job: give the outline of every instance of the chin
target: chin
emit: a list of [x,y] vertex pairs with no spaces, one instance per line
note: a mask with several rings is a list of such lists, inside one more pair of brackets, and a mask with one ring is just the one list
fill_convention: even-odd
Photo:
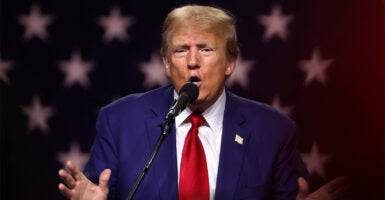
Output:
[[203,103],[204,101],[201,99],[197,98],[191,105],[197,106]]
[[190,105],[190,110],[191,108],[193,112],[201,112],[201,113],[205,111],[210,105],[210,104],[207,99],[201,98],[199,98],[191,104]]

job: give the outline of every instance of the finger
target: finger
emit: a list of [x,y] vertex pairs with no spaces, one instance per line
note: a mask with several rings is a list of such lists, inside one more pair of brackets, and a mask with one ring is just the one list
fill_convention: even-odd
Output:
[[346,177],[341,177],[343,176],[339,177],[338,177],[329,182],[320,188],[321,189],[323,189],[331,193],[343,185],[347,183],[347,181]]
[[73,175],[71,175],[66,171],[62,169],[58,171],[58,174],[63,181],[65,185],[71,189],[72,189],[76,186],[76,182],[72,176]]
[[63,184],[61,183],[59,183],[58,187],[59,191],[65,198],[69,199],[71,198],[73,193],[72,192],[72,191]]
[[108,182],[110,178],[111,174],[111,170],[110,169],[106,169],[100,174],[99,179],[99,185],[104,192],[108,193]]
[[305,199],[308,193],[308,186],[307,182],[303,177],[299,177],[297,181],[298,181],[298,189],[297,200]]
[[75,181],[78,180],[86,179],[85,175],[82,173],[72,161],[68,161],[66,164],[66,165],[70,171],[72,175],[75,179]]

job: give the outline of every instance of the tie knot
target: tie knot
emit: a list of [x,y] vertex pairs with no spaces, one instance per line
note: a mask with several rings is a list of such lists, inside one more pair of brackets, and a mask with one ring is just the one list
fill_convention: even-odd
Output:
[[205,121],[204,117],[200,114],[191,114],[189,117],[190,122],[192,123],[192,127],[196,128],[202,125],[203,121],[204,123]]

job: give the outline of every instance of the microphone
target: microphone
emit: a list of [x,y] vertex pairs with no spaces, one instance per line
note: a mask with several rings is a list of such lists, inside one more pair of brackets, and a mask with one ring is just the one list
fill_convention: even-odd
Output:
[[179,96],[174,102],[166,116],[166,121],[172,120],[184,110],[187,106],[189,104],[195,101],[197,98],[199,94],[199,88],[193,83],[189,82],[185,84],[184,84],[180,90],[179,95]]
[[163,142],[166,137],[170,132],[174,122],[175,117],[181,112],[185,109],[188,104],[194,102],[197,98],[199,94],[199,88],[193,83],[189,82],[184,85],[183,86],[180,91],[179,96],[173,103],[166,116],[165,120],[161,126],[162,128],[162,133],[159,138],[150,157],[146,163],[142,171],[139,175],[134,185],[131,189],[129,194],[126,199],[128,200],[132,200],[132,199],[143,179],[149,170],[152,164],[155,157],[158,153],[161,146]]

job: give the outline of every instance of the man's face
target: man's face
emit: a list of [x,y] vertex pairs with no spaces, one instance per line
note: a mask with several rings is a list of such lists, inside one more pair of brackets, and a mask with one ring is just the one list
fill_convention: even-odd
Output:
[[189,106],[193,111],[202,112],[215,102],[224,90],[226,77],[231,75],[235,67],[235,61],[227,57],[224,40],[223,38],[209,31],[203,31],[192,29],[187,29],[182,27],[174,30],[170,38],[168,52],[163,59],[167,75],[171,80],[177,92],[178,92],[185,83],[190,82],[196,83],[199,88],[199,95],[195,103]]

